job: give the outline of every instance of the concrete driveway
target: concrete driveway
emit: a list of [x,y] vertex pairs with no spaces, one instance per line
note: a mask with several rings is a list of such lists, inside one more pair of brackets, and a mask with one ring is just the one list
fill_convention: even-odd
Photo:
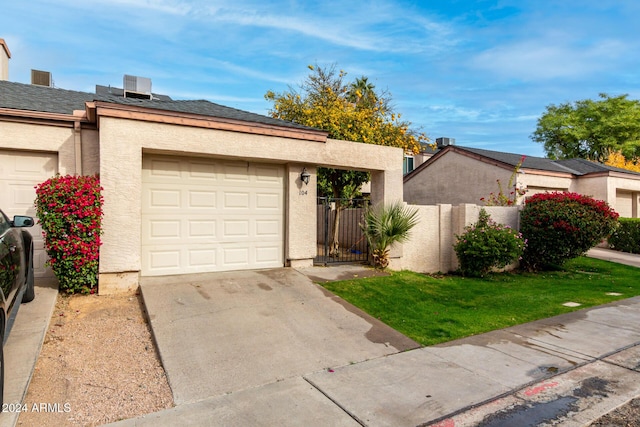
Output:
[[151,278],[142,278],[141,288],[160,356],[168,377],[176,405],[184,404],[298,377],[315,372],[357,363],[419,347],[418,344],[314,284],[306,275],[293,269],[282,268],[271,270],[217,273]]

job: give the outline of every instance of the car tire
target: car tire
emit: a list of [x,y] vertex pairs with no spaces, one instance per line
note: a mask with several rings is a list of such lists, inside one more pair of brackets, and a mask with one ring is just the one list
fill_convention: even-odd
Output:
[[33,243],[30,246],[28,266],[27,271],[26,288],[22,299],[22,303],[27,303],[32,301],[35,297],[34,278],[33,255],[34,255],[33,250]]

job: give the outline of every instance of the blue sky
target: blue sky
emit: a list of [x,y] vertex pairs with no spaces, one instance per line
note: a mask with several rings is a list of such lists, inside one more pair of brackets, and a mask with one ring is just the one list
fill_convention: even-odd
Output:
[[441,136],[454,137],[458,145],[543,156],[542,146],[529,140],[538,119],[548,105],[592,98],[603,92],[613,95],[628,94],[633,99],[640,99],[640,3],[636,0],[558,0],[426,1],[383,0],[371,1],[235,0],[34,0],[4,2],[0,15],[0,38],[4,38],[11,52],[9,80],[29,83],[31,68],[51,71],[56,87],[93,92],[96,84],[121,87],[124,73],[152,78],[153,91],[181,99],[202,99],[265,115],[270,106],[263,96],[269,89],[279,93],[302,82],[309,72],[307,65],[332,66],[347,71],[349,80],[364,75],[379,89],[391,93],[396,111],[434,139]]

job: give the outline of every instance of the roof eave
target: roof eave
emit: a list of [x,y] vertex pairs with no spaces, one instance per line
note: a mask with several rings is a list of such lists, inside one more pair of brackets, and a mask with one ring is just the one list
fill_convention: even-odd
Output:
[[245,121],[166,110],[162,110],[136,106],[112,103],[101,101],[87,102],[87,115],[89,119],[99,124],[99,117],[109,117],[178,125],[230,131],[261,135],[282,137],[319,142],[326,142],[329,132],[312,129],[293,128],[262,123]]
[[89,122],[89,121],[82,111],[74,111],[74,114],[70,114],[46,112],[13,109],[0,107],[0,117],[20,122],[37,123],[48,122],[48,124],[56,124],[62,126],[73,126],[73,122]]

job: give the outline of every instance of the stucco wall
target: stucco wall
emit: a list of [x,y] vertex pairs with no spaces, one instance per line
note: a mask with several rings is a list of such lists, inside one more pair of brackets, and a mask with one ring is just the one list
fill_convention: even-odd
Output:
[[456,205],[462,203],[480,203],[480,197],[488,197],[491,192],[498,192],[498,178],[506,187],[513,170],[503,169],[454,152],[449,152],[437,159],[426,168],[418,172],[404,183],[404,201],[411,204],[433,205],[443,203]]
[[54,152],[58,154],[58,172],[62,175],[76,173],[75,158],[74,136],[72,127],[61,127],[44,125],[9,122],[0,122],[0,148],[22,150],[27,150],[45,152]]
[[[409,205],[409,208],[417,209],[419,213],[419,223],[412,231],[409,241],[403,244],[403,256],[401,260],[401,268],[424,273],[431,273],[455,271],[458,267],[457,258],[453,249],[455,241],[455,236],[464,233],[464,227],[477,221],[481,206],[472,204],[463,204],[455,206],[443,204],[438,206]],[[485,207],[493,220],[517,229],[519,224],[519,207]]]
[[[540,174],[533,172],[529,172],[522,174],[518,174],[517,183],[520,188],[527,188],[528,190],[525,197],[539,193],[559,191],[570,191],[574,183],[570,174],[565,175],[567,176],[554,176]],[[519,203],[523,202],[524,198],[520,198]]]
[[98,174],[100,166],[99,157],[99,134],[97,130],[82,130],[82,151],[81,155],[82,163],[82,175],[91,175]]
[[[144,152],[236,159],[287,164],[285,256],[289,265],[309,265],[316,253],[315,165],[372,171],[372,201],[388,201],[402,198],[402,149],[328,139],[325,143],[217,130],[105,117],[100,117],[100,171],[104,197],[103,244],[100,255],[100,282],[114,284],[117,273],[125,280],[133,280],[134,275],[122,276],[124,272],[140,272],[140,232],[141,226],[140,209],[142,156]],[[308,186],[301,185],[298,177],[303,166],[313,176]],[[301,195],[300,190],[309,191]]]
[[287,166],[288,183],[287,188],[286,225],[287,231],[285,236],[290,236],[285,243],[286,252],[285,256],[290,266],[311,266],[316,253],[317,228],[316,189],[317,189],[316,168],[311,166],[306,167],[307,171],[311,176],[308,184],[304,184],[300,179],[300,175],[303,168],[302,164],[293,163]]
[[[84,129],[80,131],[80,143],[77,147],[72,122],[65,126],[53,126],[46,124],[33,124],[14,122],[0,122],[0,148],[16,150],[24,150],[57,153],[58,159],[58,171],[61,175],[72,174],[80,174],[91,175],[99,172],[98,148],[98,134],[96,130]],[[80,150],[81,165],[77,165],[76,158],[76,148]]]

